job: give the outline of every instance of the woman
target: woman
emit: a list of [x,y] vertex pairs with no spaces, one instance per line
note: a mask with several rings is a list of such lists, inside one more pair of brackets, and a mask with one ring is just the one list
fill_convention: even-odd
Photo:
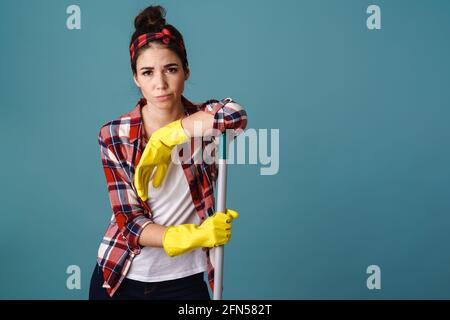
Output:
[[[229,98],[220,101],[209,100],[201,104],[194,104],[183,96],[184,84],[190,73],[183,38],[177,29],[164,21],[165,11],[161,6],[149,6],[135,18],[135,30],[130,43],[131,66],[135,83],[140,89],[143,96],[132,111],[102,126],[98,138],[113,216],[98,250],[97,264],[91,279],[89,299],[211,299],[203,275],[207,270],[209,284],[213,291],[214,269],[210,261],[209,248],[226,244],[231,236],[231,221],[239,216],[237,212],[227,209],[225,213],[214,212],[214,185],[216,181],[217,169],[214,161],[207,161],[201,154],[215,143],[218,135],[226,130],[244,130],[247,122],[246,113],[242,107]],[[214,133],[211,139],[201,139],[209,133]]]

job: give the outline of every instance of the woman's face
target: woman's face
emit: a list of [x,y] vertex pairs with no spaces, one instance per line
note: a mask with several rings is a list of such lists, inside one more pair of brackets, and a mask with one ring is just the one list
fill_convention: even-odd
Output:
[[184,82],[189,78],[189,69],[185,73],[180,59],[173,51],[157,44],[152,43],[152,47],[145,49],[139,56],[136,63],[136,73],[133,77],[136,84],[141,90],[144,97],[149,105],[161,109],[170,109],[178,106],[181,102],[181,98],[184,88]]

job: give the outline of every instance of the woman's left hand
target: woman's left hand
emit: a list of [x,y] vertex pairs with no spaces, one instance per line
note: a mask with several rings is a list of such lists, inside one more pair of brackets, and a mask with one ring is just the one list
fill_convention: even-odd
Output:
[[156,166],[156,171],[153,178],[153,187],[158,188],[161,184],[167,172],[168,166],[171,160],[171,153],[173,148],[177,145],[186,142],[189,138],[181,124],[181,120],[177,120],[153,132],[148,142],[137,166],[134,178],[134,183],[140,198],[145,202],[148,198],[148,186],[149,180]]

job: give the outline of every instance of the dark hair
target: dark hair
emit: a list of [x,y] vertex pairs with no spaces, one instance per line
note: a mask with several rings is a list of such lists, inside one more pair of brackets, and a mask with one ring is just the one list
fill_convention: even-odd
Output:
[[[176,37],[178,41],[184,42],[182,35],[174,26],[166,23],[165,17],[166,11],[162,6],[156,5],[158,6],[150,6],[143,10],[135,17],[134,24],[135,30],[131,38],[130,45],[141,35],[146,33],[161,32],[165,27]],[[170,41],[167,45],[162,42],[162,39],[158,39],[153,41],[155,41],[160,43],[175,53],[181,60],[183,69],[187,72],[188,64],[186,50],[179,47],[174,41]],[[138,57],[143,50],[144,49],[149,47],[149,44],[141,48],[137,53],[135,58],[131,65],[133,74],[136,74],[136,62]]]

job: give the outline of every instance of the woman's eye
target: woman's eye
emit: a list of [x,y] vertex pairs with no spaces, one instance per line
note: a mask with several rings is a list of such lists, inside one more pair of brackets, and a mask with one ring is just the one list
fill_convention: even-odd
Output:
[[[176,73],[178,70],[178,68],[168,68],[167,71],[168,69],[169,73]],[[142,73],[142,75],[147,76],[147,75],[151,75],[152,73],[152,71],[146,71]]]

